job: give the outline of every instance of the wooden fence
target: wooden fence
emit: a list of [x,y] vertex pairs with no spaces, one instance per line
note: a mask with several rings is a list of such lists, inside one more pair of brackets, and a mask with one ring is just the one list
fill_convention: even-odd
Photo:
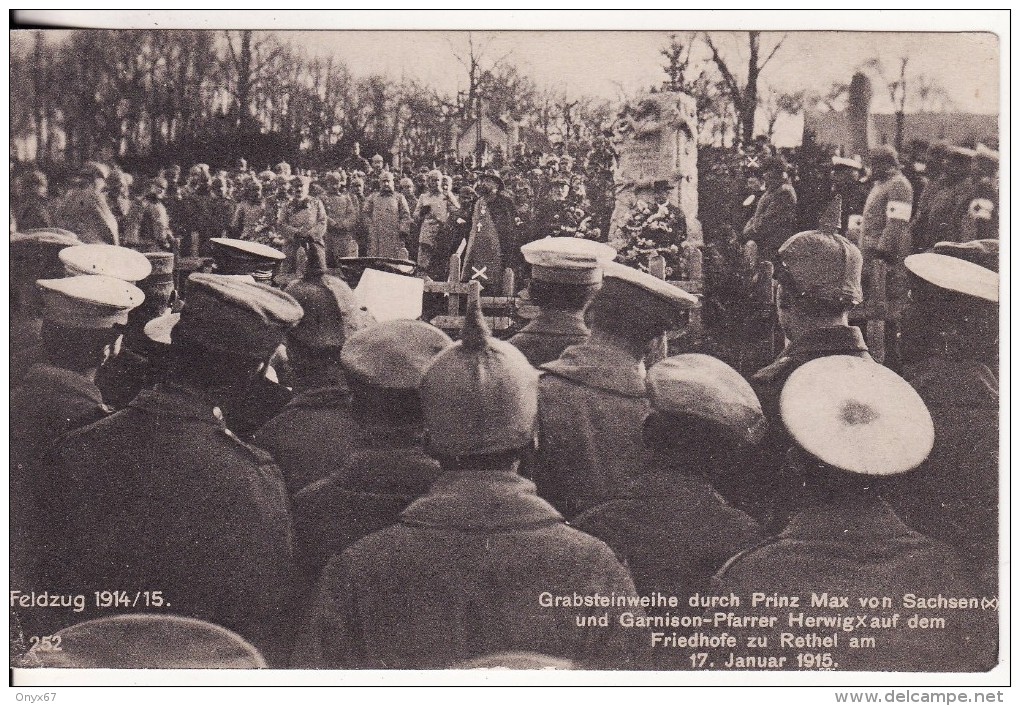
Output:
[[[498,336],[511,330],[520,317],[520,312],[529,305],[517,295],[515,274],[511,268],[504,269],[496,292],[484,292],[480,282],[476,280],[462,281],[462,263],[459,255],[455,254],[449,258],[448,275],[445,281],[425,281],[424,289],[425,294],[439,294],[447,297],[446,312],[431,319],[430,323],[441,329],[456,334],[461,330],[469,303],[476,299],[480,300],[484,316],[491,330]],[[696,335],[702,331],[703,326],[700,300],[704,293],[703,255],[700,249],[694,246],[685,245],[684,250],[689,278],[684,280],[668,280],[672,284],[699,297],[699,303],[690,313],[689,323],[685,330]],[[187,276],[196,271],[210,271],[212,258],[199,256],[194,252],[185,257],[177,250],[176,271],[178,291],[184,296]],[[661,279],[666,279],[664,259],[660,256],[651,256],[648,263],[649,273]],[[672,332],[662,339],[664,348],[668,338],[678,332]],[[406,251],[399,253],[407,260]]]
[[[475,280],[462,283],[462,265],[460,257],[455,254],[450,257],[447,281],[426,281],[424,292],[448,295],[447,312],[430,320],[433,325],[450,332],[458,332],[461,328],[468,303],[474,298],[478,298],[487,322],[494,333],[499,335],[513,328],[521,310],[529,305],[516,294],[516,282],[513,270],[509,268],[503,271],[498,294],[482,293],[481,284]],[[684,250],[689,278],[685,280],[669,280],[669,283],[699,297],[699,304],[691,311],[687,331],[700,334],[703,326],[700,300],[704,293],[703,255],[699,248],[687,245]],[[649,260],[649,271],[652,275],[665,280],[665,260],[660,256],[652,256]],[[666,346],[666,340],[677,332],[673,332],[664,337],[662,345]]]

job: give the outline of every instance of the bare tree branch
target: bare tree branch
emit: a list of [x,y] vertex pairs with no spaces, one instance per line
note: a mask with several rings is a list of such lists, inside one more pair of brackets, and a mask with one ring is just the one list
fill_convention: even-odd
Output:
[[239,65],[239,61],[235,50],[233,45],[231,36],[229,30],[224,30],[224,34],[227,40],[227,44],[231,55],[232,60],[235,66]]
[[762,63],[761,63],[759,68],[763,70],[765,67],[774,56],[780,48],[784,42],[788,35],[784,34],[783,36],[777,43]]
[[[458,52],[450,38],[446,36],[446,41],[454,58],[466,68],[468,68],[468,64],[461,56]],[[470,33],[469,36],[470,39]]]
[[723,59],[707,32],[703,34],[704,40],[712,53],[712,58],[733,96],[734,101],[740,101],[741,92],[740,87],[738,82]]

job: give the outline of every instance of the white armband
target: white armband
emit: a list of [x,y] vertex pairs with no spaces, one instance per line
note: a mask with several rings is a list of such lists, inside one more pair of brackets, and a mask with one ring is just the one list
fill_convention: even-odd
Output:
[[908,202],[896,201],[890,200],[887,206],[886,215],[887,219],[894,220],[909,221],[912,210],[912,204]]

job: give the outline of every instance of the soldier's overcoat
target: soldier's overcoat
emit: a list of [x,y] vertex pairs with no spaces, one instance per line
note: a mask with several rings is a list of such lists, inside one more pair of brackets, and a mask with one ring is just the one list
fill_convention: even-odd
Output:
[[[128,592],[134,610],[164,610],[221,624],[252,641],[273,661],[286,649],[291,632],[292,568],[291,530],[282,478],[270,455],[242,442],[227,429],[213,404],[194,391],[176,385],[159,385],[138,395],[126,409],[66,437],[48,456],[44,467],[47,492],[37,499],[52,520],[46,537],[48,554],[43,585],[78,592],[117,590]],[[144,606],[135,600],[139,592],[161,591],[168,606]],[[75,621],[88,617],[88,611],[74,617]]]
[[365,668],[414,669],[442,668],[464,659],[503,652],[533,652],[576,660],[594,668],[636,668],[635,657],[651,642],[641,629],[619,627],[618,615],[627,608],[609,607],[609,627],[578,627],[575,616],[604,612],[608,609],[543,607],[542,597],[602,594],[633,595],[634,587],[627,573],[604,543],[566,526],[558,512],[534,494],[534,485],[510,471],[446,473],[431,490],[402,513],[400,524],[367,537],[330,562],[321,581],[312,617],[300,640],[294,665],[318,668]]

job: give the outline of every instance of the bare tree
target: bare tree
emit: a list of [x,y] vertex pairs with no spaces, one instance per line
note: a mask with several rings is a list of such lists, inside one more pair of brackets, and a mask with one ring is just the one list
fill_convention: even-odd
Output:
[[675,92],[692,93],[698,79],[704,72],[699,71],[697,76],[692,76],[691,55],[694,44],[693,37],[682,38],[675,34],[671,34],[669,45],[660,49],[660,53],[667,61],[663,68],[667,78],[662,85],[662,90]]
[[780,116],[784,114],[794,116],[803,111],[807,100],[807,90],[802,90],[791,93],[774,91],[770,89],[766,93],[765,99],[760,103],[766,119],[766,135],[771,142],[774,135],[775,127]]
[[557,96],[550,90],[547,89],[540,92],[537,102],[535,111],[531,119],[531,123],[540,130],[541,130],[546,139],[550,138],[556,129],[556,104]]
[[564,93],[557,102],[556,109],[559,115],[561,122],[561,132],[564,142],[569,141],[572,137],[576,137],[575,133],[576,117],[575,110],[579,104],[578,100],[569,100]]
[[946,89],[935,79],[925,74],[919,74],[914,81],[914,95],[917,99],[917,109],[923,112],[944,112],[952,106],[952,102]]
[[701,34],[712,55],[712,60],[722,76],[729,97],[733,104],[737,118],[737,132],[741,143],[747,144],[754,138],[755,116],[758,105],[758,81],[761,74],[782,46],[787,35],[783,35],[761,61],[761,31],[752,31],[747,33],[749,50],[746,81],[742,85],[708,33]]
[[490,49],[491,42],[486,40],[476,44],[473,32],[468,32],[467,36],[468,44],[467,52],[459,51],[450,43],[451,51],[455,59],[468,71],[468,87],[462,104],[465,115],[474,115],[478,109],[480,93],[482,86],[483,74],[490,73],[510,56],[512,52],[508,52],[494,60],[486,61],[486,55]]
[[484,106],[484,102],[498,96],[485,90],[483,84],[487,77],[491,79],[493,75],[493,70],[500,66],[513,52],[508,52],[493,60],[485,60],[491,45],[490,40],[475,44],[474,33],[468,32],[468,49],[466,53],[456,50],[450,42],[451,50],[455,59],[468,71],[468,90],[459,95],[460,117],[475,120],[476,138],[475,148],[478,158],[482,156],[484,149],[482,138],[482,120],[488,112]]
[[251,30],[232,31],[224,30],[227,46],[226,76],[229,88],[234,98],[235,114],[235,125],[245,132],[257,129],[257,123],[252,107],[259,100],[258,92],[270,78],[270,68],[280,59],[284,49],[271,34],[257,34]]
[[846,103],[849,96],[849,83],[835,81],[824,94],[812,95],[809,100],[814,103],[819,104],[827,110],[837,112],[842,110],[846,107]]
[[444,103],[436,97],[435,91],[420,83],[410,81],[403,84],[400,89],[403,120],[400,133],[400,143],[401,151],[412,159],[420,162],[438,159],[446,147],[447,137],[445,107]]
[[516,65],[504,59],[492,67],[482,72],[479,78],[478,90],[484,97],[491,115],[506,116],[510,119],[516,121],[531,113],[537,108],[538,90],[533,80],[522,73]]
[[582,139],[593,139],[598,136],[610,121],[611,115],[611,106],[608,100],[585,96],[579,99],[577,111],[578,131]]

